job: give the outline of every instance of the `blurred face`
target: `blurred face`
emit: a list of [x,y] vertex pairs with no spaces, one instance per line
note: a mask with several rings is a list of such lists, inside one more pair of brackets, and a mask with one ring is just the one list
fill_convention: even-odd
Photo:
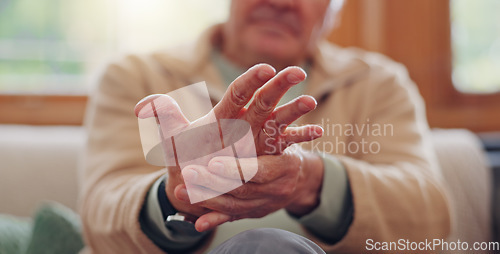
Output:
[[223,52],[231,59],[246,67],[261,62],[265,62],[275,65],[297,65],[306,58],[308,49],[317,42],[320,36],[326,14],[331,0],[232,0],[230,16],[224,28],[224,37]]

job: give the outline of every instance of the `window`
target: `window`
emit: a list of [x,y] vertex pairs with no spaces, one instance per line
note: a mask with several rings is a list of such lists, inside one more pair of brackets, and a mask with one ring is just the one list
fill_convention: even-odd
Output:
[[214,0],[208,1],[190,0],[37,0],[0,0],[0,123],[32,124],[41,125],[80,125],[83,121],[89,85],[95,83],[96,75],[113,57],[131,53],[140,53],[173,46],[194,38],[209,26],[226,18],[228,11],[229,0]]
[[[228,10],[229,0],[82,0],[0,0],[0,123],[57,124],[81,124],[85,108],[86,96],[59,97],[51,96],[26,96],[25,93],[80,93],[85,94],[89,73],[94,73],[113,56],[133,51],[147,51],[180,43],[196,36],[205,28],[212,23],[224,20]],[[499,71],[499,54],[500,16],[495,14],[500,8],[499,0],[347,0],[343,10],[340,25],[329,38],[341,46],[355,46],[382,53],[403,64],[408,68],[411,78],[416,82],[426,103],[428,119],[431,127],[450,128],[467,128],[474,131],[498,131],[500,127],[500,92]],[[24,95],[8,96],[4,93],[21,93]]]
[[410,76],[418,86],[426,104],[428,121],[431,127],[448,128],[465,128],[478,132],[500,130],[500,68],[499,64],[500,18],[497,14],[500,9],[500,1],[494,0],[348,0],[344,8],[340,27],[330,36],[331,40],[343,46],[354,46],[382,53],[403,64],[408,68]]
[[500,10],[500,1],[496,0],[482,0],[478,1],[470,0],[451,0],[452,41],[453,57],[453,81],[456,88],[460,91],[468,93],[485,93],[500,92],[500,17],[498,14]]
[[133,52],[143,52],[175,45],[199,35],[209,25],[224,20],[227,14],[229,1],[223,0],[200,1],[196,0],[65,0],[5,0],[0,2],[0,93],[21,94],[86,94],[88,84],[94,79],[88,74],[96,73],[112,56]]

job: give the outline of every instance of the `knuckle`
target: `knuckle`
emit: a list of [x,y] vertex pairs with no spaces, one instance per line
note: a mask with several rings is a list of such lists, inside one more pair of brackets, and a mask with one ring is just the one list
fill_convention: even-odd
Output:
[[236,86],[232,86],[230,96],[231,102],[237,106],[245,106],[246,102],[246,97]]
[[266,102],[263,96],[263,94],[262,92],[258,92],[255,97],[255,104],[256,108],[255,109],[257,113],[263,115],[267,115],[271,113],[273,111],[274,107],[270,103]]
[[239,187],[234,190],[235,194],[235,196],[236,196],[240,198],[244,198],[248,197],[249,193],[248,188],[244,185],[243,185]]
[[236,214],[237,210],[238,209],[235,201],[233,200],[235,199],[228,199],[224,204],[223,206],[225,211],[224,212],[229,214],[230,215]]

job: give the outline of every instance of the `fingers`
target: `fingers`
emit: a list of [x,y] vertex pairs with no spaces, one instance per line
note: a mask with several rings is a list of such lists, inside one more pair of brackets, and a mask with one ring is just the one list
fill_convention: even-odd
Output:
[[199,166],[189,166],[182,170],[182,173],[185,181],[188,188],[195,187],[201,187],[200,189],[204,190],[203,188],[210,190],[212,196],[215,195],[227,194],[238,198],[247,200],[250,199],[257,199],[270,194],[268,190],[274,191],[274,186],[271,188],[262,184],[258,184],[253,182],[244,183],[243,185],[241,179],[230,179],[223,176],[214,174],[208,171],[205,167]]
[[[225,178],[242,181],[240,173],[238,167],[235,163],[235,157],[215,157],[209,162],[208,171],[213,174],[224,177]],[[258,159],[254,158],[247,158],[243,159],[238,157],[239,168],[243,171],[252,171],[249,173],[254,173],[258,171]],[[244,175],[249,175],[244,172],[241,173]],[[243,179],[247,181],[250,179]]]
[[216,192],[210,189],[202,187],[203,186],[194,185],[187,183],[185,184],[181,184],[175,187],[174,191],[174,195],[176,199],[187,203],[196,204],[198,206],[203,203],[204,200],[212,199],[221,195],[221,192]]
[[281,154],[289,147],[294,144],[311,141],[321,137],[323,134],[323,128],[317,125],[305,125],[307,126],[293,127],[287,127],[283,133],[279,130],[272,129],[269,132],[269,126],[267,129],[268,135],[262,135],[258,138],[264,139],[263,143],[266,145],[264,152],[267,155],[277,155]]
[[202,232],[213,229],[218,226],[226,222],[228,222],[232,221],[232,220],[231,216],[218,212],[213,211],[213,212],[208,213],[203,215],[197,219],[195,223],[195,227],[198,232]]
[[[290,168],[290,163],[300,164],[300,160],[294,160],[294,156],[287,154],[277,156],[260,156],[257,161],[253,158],[239,158],[239,164],[241,169],[257,167],[258,168],[252,179],[245,179],[250,181],[242,187],[238,188],[242,183],[238,167],[234,162],[234,157],[217,157],[212,159],[206,169],[201,166],[190,166],[185,168],[182,173],[186,183],[189,188],[189,195],[200,192],[198,197],[205,199],[209,196],[213,197],[221,194],[226,193],[243,198],[254,198],[257,194],[262,192],[260,188],[255,184],[262,184],[271,182],[287,174]],[[182,200],[187,200],[186,195],[177,197]],[[247,190],[252,188],[255,192],[250,194]],[[206,190],[206,194],[201,192]],[[195,191],[191,192],[192,188]],[[196,189],[198,187],[203,189]]]
[[144,119],[152,117],[156,118],[157,123],[161,124],[163,129],[170,131],[177,129],[183,128],[189,125],[189,120],[185,117],[176,101],[168,95],[162,94],[155,94],[146,97],[141,100],[135,107],[135,112],[136,116],[140,119]]
[[[189,202],[191,196],[201,197],[202,196],[210,196],[210,198],[206,199],[197,203],[197,205],[203,207],[207,208],[211,210],[222,212],[228,214],[237,215],[244,214],[253,209],[262,205],[266,202],[266,198],[270,196],[269,194],[261,198],[251,199],[241,199],[232,195],[226,194],[216,193],[219,195],[213,195],[214,193],[210,190],[201,186],[194,185],[196,186],[182,186],[178,188],[176,187],[175,193],[175,197],[179,200],[186,202]],[[187,194],[189,191],[189,195]]]
[[[239,158],[239,164],[242,169],[256,167],[258,168],[256,174],[250,180],[250,182],[257,183],[266,183],[271,182],[287,174],[288,170],[295,164],[300,164],[300,160],[295,160],[294,155],[284,154],[283,155],[271,156],[259,156],[256,164],[255,158]],[[213,165],[216,161],[221,164],[216,163],[217,167],[209,166],[208,169],[211,173],[228,178],[236,179],[240,179],[237,167],[236,170],[231,162],[231,157],[216,157],[209,162]]]
[[185,118],[177,102],[171,97],[165,94],[154,94],[146,97],[137,103],[134,110],[137,117],[142,119],[150,117],[156,117],[165,118],[170,117],[174,115],[179,115]]
[[322,127],[317,125],[304,125],[306,126],[294,127],[288,127],[284,132],[282,136],[287,147],[293,144],[298,143],[310,141],[319,138],[323,135],[324,131]]
[[241,182],[241,176],[238,169],[234,167],[234,157],[214,157],[209,163],[208,167],[208,171],[213,174],[224,177],[230,179],[236,180],[240,180]]
[[[283,133],[286,127],[292,123],[303,115],[315,109],[317,105],[316,101],[313,97],[304,95],[299,97],[292,101],[284,105],[279,107],[272,113],[272,120],[266,121],[265,126],[266,130],[270,135],[270,132],[278,134],[279,133]],[[268,130],[268,127],[274,128],[279,131]]]
[[262,86],[274,76],[276,72],[274,68],[266,64],[259,64],[251,68],[246,72],[240,76],[230,85],[221,101],[213,108],[217,119],[227,119],[236,118],[244,107],[251,99],[256,90]]
[[[183,177],[186,183],[191,186],[195,185],[204,187],[220,194],[223,194],[236,188],[242,185],[242,181],[238,178],[232,178],[234,179],[224,177],[224,175],[218,175],[210,173],[205,167],[201,166],[188,166],[182,170]],[[236,169],[236,173],[238,173],[237,168]]]
[[[260,150],[266,151],[263,153],[268,155],[279,154],[285,149],[292,144],[312,140],[319,137],[315,131],[309,132],[304,128],[299,128],[306,131],[300,132],[296,131],[291,133],[297,134],[287,139],[284,134],[287,127],[303,115],[315,109],[317,104],[315,99],[310,96],[301,96],[284,105],[277,108],[273,113],[271,119],[267,120],[262,128],[262,132],[265,132],[265,135],[259,135],[260,142],[256,144],[265,144],[265,148]],[[303,133],[305,136],[298,136]],[[292,129],[299,129],[292,127]]]
[[253,102],[249,107],[245,114],[245,118],[252,126],[254,130],[260,130],[260,128],[269,117],[282,97],[288,90],[291,87],[305,80],[307,74],[300,67],[288,67],[279,73],[266,83],[267,84],[257,91]]
[[[138,117],[141,115],[141,118],[148,118],[143,115],[147,113],[145,111],[143,114],[140,114],[143,109],[145,106],[161,96],[161,94],[152,94],[154,95],[150,95],[140,100],[136,105],[134,111],[135,111],[135,115]],[[148,112],[147,112],[148,114],[150,113]]]

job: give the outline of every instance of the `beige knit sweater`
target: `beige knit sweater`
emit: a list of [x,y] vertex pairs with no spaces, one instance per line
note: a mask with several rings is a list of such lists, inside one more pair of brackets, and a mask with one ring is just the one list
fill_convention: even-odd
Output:
[[[320,140],[312,143],[310,148],[316,151],[321,150],[335,155],[346,168],[353,196],[354,210],[354,219],[345,237],[335,245],[325,244],[302,229],[299,233],[307,235],[329,253],[357,253],[366,252],[366,241],[396,241],[401,238],[419,242],[425,239],[445,238],[450,232],[450,218],[447,199],[430,140],[423,102],[404,67],[380,55],[353,49],[341,49],[324,41],[313,55],[306,94],[314,96],[319,102],[318,108],[301,119],[299,123],[314,123],[323,125],[326,134]],[[144,96],[155,93],[165,93],[199,81],[207,81],[213,101],[220,100],[224,85],[209,56],[220,28],[215,26],[195,44],[142,56],[130,56],[109,66],[103,74],[98,87],[90,101],[86,123],[89,131],[88,149],[86,155],[80,207],[88,253],[163,253],[141,230],[138,218],[147,193],[154,181],[166,173],[163,169],[147,164],[142,153],[137,120],[134,114],[134,105]],[[224,224],[215,234],[215,244],[230,236],[226,233],[238,229],[238,222]],[[286,216],[285,213],[278,213],[254,221],[257,225],[281,227],[270,222],[271,216]],[[296,223],[295,228],[300,228],[296,221],[287,219],[281,228],[289,228],[291,223]]]

